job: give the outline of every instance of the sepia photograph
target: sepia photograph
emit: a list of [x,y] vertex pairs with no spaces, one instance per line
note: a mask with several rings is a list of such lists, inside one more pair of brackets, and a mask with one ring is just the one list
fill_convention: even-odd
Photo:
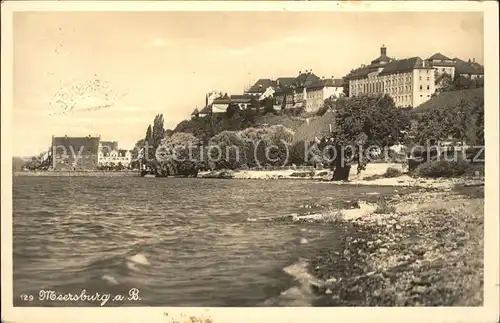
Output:
[[[91,9],[59,3],[53,8],[19,2],[19,11],[9,2],[9,14],[2,11],[2,304],[19,312],[37,308],[123,307],[150,308],[279,308],[292,314],[293,308],[418,307],[488,308],[489,318],[498,319],[498,25],[487,38],[486,9],[495,11],[495,5],[478,2],[441,10],[434,5],[386,4],[338,5],[306,3],[259,2],[254,9],[241,1],[233,4],[188,2],[156,10],[133,3]],[[186,322],[220,322],[213,317],[184,316]],[[163,311],[164,322],[185,322]],[[2,310],[2,321],[19,322]],[[291,314],[289,321],[314,321]]]

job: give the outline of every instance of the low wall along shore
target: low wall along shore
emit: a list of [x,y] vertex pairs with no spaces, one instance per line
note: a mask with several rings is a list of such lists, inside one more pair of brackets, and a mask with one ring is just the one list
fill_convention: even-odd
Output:
[[89,177],[136,177],[140,176],[138,171],[16,171],[12,173],[15,176],[38,176],[67,177],[65,176],[82,177],[84,176]]

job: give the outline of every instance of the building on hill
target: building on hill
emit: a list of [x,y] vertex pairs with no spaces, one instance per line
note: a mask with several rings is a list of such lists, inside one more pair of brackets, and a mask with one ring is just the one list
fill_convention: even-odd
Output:
[[98,158],[100,138],[99,136],[93,137],[89,135],[88,137],[70,137],[66,136],[62,137],[52,137],[52,142],[51,146],[52,154],[52,168],[55,170],[96,170],[98,166]]
[[191,114],[191,118],[195,118],[199,117],[200,112],[199,112],[197,108],[195,108],[193,112]]
[[428,64],[431,66],[435,69],[435,73],[436,77],[443,74],[447,74],[451,76],[452,78],[455,74],[455,63],[454,59],[447,57],[440,53],[436,53],[427,59]]
[[456,77],[460,76],[465,77],[472,79],[482,78],[484,75],[484,67],[475,61],[475,59],[464,61],[460,59],[456,58],[454,58],[455,66],[455,75]]
[[434,69],[427,61],[417,57],[412,57],[404,59],[395,59],[388,57],[386,47],[383,45],[380,49],[380,56],[372,61],[369,65],[363,65],[359,68],[352,71],[344,78],[349,84],[349,90],[350,96],[355,96],[365,94],[389,94],[393,99],[397,107],[415,107],[428,100],[435,91],[435,76]]
[[274,81],[268,78],[262,78],[264,79],[259,79],[255,84],[245,91],[245,94],[253,95],[255,96],[259,96],[263,94],[269,87],[275,87],[276,85],[276,81]]
[[275,106],[280,106],[284,109],[297,108],[303,108],[307,111],[314,111],[320,108],[324,104],[324,100],[334,96],[338,97],[343,95],[343,79],[327,78],[321,78],[316,75],[310,70],[306,70],[305,72],[299,71],[299,75],[292,82],[289,77],[286,85],[282,85],[283,83],[279,81],[280,86],[276,87],[275,97],[274,95]]
[[323,78],[307,87],[306,88],[306,94],[305,98],[306,106],[306,111],[316,111],[323,105],[325,100],[334,97],[339,97],[343,95],[343,79],[336,79],[332,78],[328,79]]

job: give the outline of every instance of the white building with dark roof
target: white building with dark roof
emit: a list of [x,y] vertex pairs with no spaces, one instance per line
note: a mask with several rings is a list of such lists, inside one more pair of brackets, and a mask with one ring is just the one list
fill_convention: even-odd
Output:
[[383,45],[380,49],[380,56],[372,61],[369,65],[363,65],[359,68],[351,71],[345,78],[349,85],[349,96],[355,96],[365,94],[389,94],[393,99],[397,107],[415,107],[430,99],[431,95],[435,92],[435,77],[434,68],[427,62],[419,57],[412,57],[404,59],[395,59],[388,57],[386,47]]

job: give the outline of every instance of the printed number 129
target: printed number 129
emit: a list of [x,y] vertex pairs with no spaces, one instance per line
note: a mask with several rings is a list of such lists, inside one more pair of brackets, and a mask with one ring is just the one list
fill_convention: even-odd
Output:
[[21,294],[20,297],[22,301],[33,301],[34,299],[33,295]]

